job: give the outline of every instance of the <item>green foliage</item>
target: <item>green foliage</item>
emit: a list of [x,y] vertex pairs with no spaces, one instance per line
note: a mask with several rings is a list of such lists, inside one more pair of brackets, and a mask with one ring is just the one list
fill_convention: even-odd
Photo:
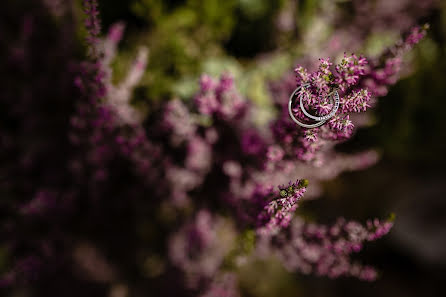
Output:
[[253,229],[246,230],[237,237],[233,248],[228,254],[225,259],[224,264],[225,268],[233,268],[237,266],[237,261],[243,258],[248,256],[253,250],[255,246],[256,234]]
[[234,24],[233,13],[235,6],[235,1],[219,1],[215,0],[207,1],[188,0],[183,3],[167,5],[160,1],[150,0],[133,1],[132,9],[138,16],[147,18],[147,23],[153,23],[149,30],[138,36],[138,43],[148,46],[152,52],[148,67],[148,71],[142,82],[146,90],[146,97],[151,99],[160,98],[167,99],[175,95],[176,83],[185,77],[198,75],[201,69],[200,65],[204,58],[222,54],[221,44],[229,35]]
[[163,2],[156,0],[137,0],[139,1],[134,1],[130,4],[131,10],[136,15],[147,20],[148,22],[157,23],[162,19],[163,13]]
[[[243,43],[254,44],[265,43],[272,37],[275,19],[279,11],[285,7],[286,0],[275,1],[231,0],[226,1],[212,0],[205,1],[197,0],[175,1],[145,0],[131,0],[126,6],[121,2],[116,4],[114,9],[107,2],[105,14],[105,25],[110,25],[110,19],[118,20],[122,19],[128,23],[128,28],[118,59],[119,63],[114,64],[116,78],[122,77],[129,64],[137,46],[144,45],[150,49],[149,65],[138,92],[139,101],[165,100],[177,96],[184,98],[191,96],[196,89],[198,76],[203,72],[209,72],[215,77],[226,71],[237,74],[242,78],[247,95],[263,106],[267,100],[265,80],[281,74],[290,61],[281,57],[276,60],[274,55],[261,71],[251,71],[251,63],[241,66],[227,51],[227,46],[237,49],[244,48]],[[253,28],[260,34],[256,36],[247,35]],[[246,27],[250,29],[246,32],[242,29]],[[134,26],[138,26],[138,30],[134,30]],[[264,35],[267,29],[269,35]]]

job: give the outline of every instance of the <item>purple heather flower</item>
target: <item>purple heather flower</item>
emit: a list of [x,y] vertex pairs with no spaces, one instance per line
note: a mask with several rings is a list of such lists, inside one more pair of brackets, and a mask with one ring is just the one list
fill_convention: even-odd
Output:
[[219,236],[219,232],[230,232],[225,225],[221,218],[212,216],[210,212],[206,210],[200,210],[196,215],[193,221],[183,227],[171,237],[169,244],[169,256],[173,264],[184,271],[188,286],[192,288],[197,288],[202,280],[210,280],[218,270],[229,247],[226,241],[228,238]]
[[223,172],[230,177],[236,178],[240,178],[242,174],[242,168],[239,163],[238,163],[234,161],[225,161],[223,164],[222,169],[223,167]]
[[205,92],[212,91],[215,89],[216,85],[216,83],[213,78],[206,74],[205,74],[201,76],[200,81],[200,88],[202,92]]
[[377,234],[380,234],[383,229],[388,232],[391,226],[390,222],[381,223],[377,220],[364,226],[354,221],[347,221],[341,218],[332,226],[321,225],[313,223],[305,223],[302,218],[296,217],[288,228],[285,228],[271,238],[265,237],[262,240],[269,242],[269,249],[279,256],[286,268],[293,271],[298,270],[305,274],[312,273],[333,278],[344,276],[349,276],[356,277],[362,280],[371,281],[375,280],[377,275],[375,269],[368,266],[363,266],[351,260],[350,255],[361,250],[363,243],[378,239]]
[[301,84],[308,82],[309,82],[310,78],[310,76],[308,72],[304,67],[300,66],[299,66],[294,69],[297,80],[298,83]]
[[276,162],[282,160],[284,153],[283,149],[280,146],[276,145],[272,145],[268,147],[267,152],[267,157],[269,161]]
[[116,44],[120,42],[122,38],[125,27],[125,25],[123,22],[119,22],[112,25],[109,30],[107,38],[112,41]]
[[278,197],[277,194],[269,193],[267,197],[272,195],[276,196],[271,200],[266,202],[262,212],[258,216],[258,225],[257,232],[262,235],[275,234],[280,231],[281,228],[285,228],[289,225],[294,213],[298,206],[297,202],[301,199],[306,190],[307,181],[303,180],[298,180],[293,183],[290,182],[288,186],[283,185],[279,187]]
[[[280,94],[284,100],[279,102],[282,109],[281,117],[272,124],[272,131],[277,140],[284,145],[285,156],[298,158],[303,161],[316,161],[319,151],[325,147],[332,145],[332,141],[338,141],[350,138],[354,130],[349,114],[363,112],[370,106],[371,94],[367,89],[353,88],[365,74],[368,61],[363,57],[352,54],[351,56],[344,55],[343,61],[333,67],[329,59],[320,59],[319,66],[315,72],[309,74],[303,66],[298,66],[295,70],[298,85],[303,83],[310,82],[310,87],[301,90],[305,108],[314,111],[320,115],[328,114],[333,107],[329,100],[329,95],[338,87],[340,95],[340,107],[336,115],[330,119],[325,126],[314,129],[307,129],[298,127],[288,118],[287,102],[289,93],[296,87],[286,82],[287,92]],[[308,120],[301,110],[299,105],[296,101],[292,109],[295,116],[303,121]],[[277,91],[276,86],[272,90]]]
[[191,115],[187,107],[179,100],[172,100],[167,103],[164,109],[163,126],[168,131],[170,131],[170,138],[173,145],[178,145],[194,135],[197,128]]
[[340,89],[344,91],[349,87],[356,84],[361,76],[365,74],[365,68],[368,62],[363,56],[358,57],[355,55],[347,56],[344,52],[344,57],[340,63],[336,65],[336,82]]
[[345,139],[350,138],[353,132],[353,128],[354,128],[353,124],[350,119],[349,115],[348,114],[346,115],[337,115],[332,118],[328,121],[328,125],[332,131],[336,133],[332,135],[333,139]]
[[214,82],[212,78],[206,75],[202,75],[200,82],[200,90],[195,97],[195,103],[199,112],[206,115],[212,115],[225,120],[231,120],[236,119],[243,114],[247,106],[246,102],[239,93],[235,90],[233,79],[229,74],[223,74],[218,82]]
[[318,130],[314,129],[309,130],[311,129],[304,131],[305,137],[305,141],[309,142],[307,143],[316,142],[318,138],[317,135],[317,131]]
[[352,93],[347,96],[344,96],[341,100],[340,105],[342,108],[342,113],[350,113],[354,112],[358,113],[361,112],[365,112],[370,106],[369,102],[371,98],[371,96],[370,91],[369,93],[367,89],[362,89],[354,91]]
[[212,152],[210,147],[208,143],[201,138],[196,136],[189,140],[187,151],[187,156],[185,162],[186,168],[197,171],[201,172],[205,172],[210,168],[212,160]]
[[411,29],[409,34],[408,35],[404,41],[406,51],[407,50],[411,49],[412,47],[420,42],[420,40],[424,38],[428,29],[429,29],[429,24],[426,24],[422,26],[416,26]]
[[195,103],[198,107],[198,111],[202,114],[207,115],[211,115],[218,110],[218,109],[220,105],[214,93],[206,91],[206,93],[205,94],[201,94],[195,98]]
[[242,133],[241,145],[242,151],[248,155],[256,155],[263,154],[265,151],[265,142],[261,136],[260,136],[258,131],[253,129],[248,129]]
[[100,21],[98,8],[98,4],[97,0],[83,0],[84,11],[86,15],[85,23],[85,27],[87,30],[87,35],[86,40],[89,47],[89,52],[93,59],[99,58],[99,54],[97,49],[97,45],[99,41],[98,39],[101,29],[101,25]]
[[406,38],[400,40],[393,46],[387,49],[382,55],[371,61],[370,65],[366,69],[365,74],[360,83],[360,85],[368,88],[373,95],[379,97],[387,94],[389,86],[394,84],[398,79],[401,71],[402,63],[402,56],[423,38],[429,28],[428,24],[421,26],[416,26],[412,28]]

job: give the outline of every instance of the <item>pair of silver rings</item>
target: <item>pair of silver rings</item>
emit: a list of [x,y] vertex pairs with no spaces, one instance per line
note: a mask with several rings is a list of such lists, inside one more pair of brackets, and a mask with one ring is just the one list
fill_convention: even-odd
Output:
[[[306,128],[315,128],[320,126],[324,124],[328,120],[334,116],[337,111],[339,107],[339,93],[335,90],[327,96],[330,96],[330,101],[333,106],[332,110],[326,115],[322,116],[316,116],[312,115],[305,109],[302,96],[305,93],[309,100],[309,93],[302,92],[301,88],[307,88],[311,85],[308,83],[300,86],[295,89],[291,95],[289,101],[288,106],[289,114],[292,120],[299,125]],[[318,122],[311,124],[307,124],[303,123],[296,118],[293,113],[292,108],[293,102],[296,95],[300,102],[300,107],[305,116]]]

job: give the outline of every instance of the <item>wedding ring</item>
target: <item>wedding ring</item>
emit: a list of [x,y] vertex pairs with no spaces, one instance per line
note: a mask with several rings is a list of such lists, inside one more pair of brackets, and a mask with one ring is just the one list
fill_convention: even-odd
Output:
[[[326,115],[322,116],[315,116],[310,114],[305,108],[303,103],[302,92],[301,90],[303,87],[306,88],[311,85],[308,83],[300,86],[296,88],[290,96],[288,106],[289,114],[292,120],[299,125],[306,128],[314,128],[318,127],[322,125],[329,119],[333,117],[337,111],[339,107],[340,100],[339,99],[339,94],[337,90],[335,90],[329,94],[330,98],[330,103],[334,105],[333,109]],[[297,96],[300,102],[300,107],[305,116],[311,119],[319,121],[313,124],[307,124],[303,123],[294,116],[292,109],[293,99]],[[306,98],[309,98],[308,93]]]
[[314,128],[318,127],[322,125],[327,121],[325,120],[323,120],[319,122],[312,124],[306,124],[299,121],[294,115],[292,109],[292,105],[294,97],[297,95],[302,87],[306,87],[310,85],[311,84],[305,84],[296,88],[291,95],[289,99],[288,108],[289,114],[292,120],[299,125],[305,128]]
[[[337,111],[339,107],[339,101],[340,103],[339,97],[339,93],[335,90],[329,94],[331,104],[335,104],[332,110],[327,115],[321,116],[315,116],[308,113],[305,108],[303,103],[302,96],[302,91],[299,97],[300,103],[300,107],[302,111],[306,116],[310,118],[318,121],[327,120],[333,117]],[[307,97],[308,99],[308,95],[307,93]],[[334,101],[333,99],[334,96]]]

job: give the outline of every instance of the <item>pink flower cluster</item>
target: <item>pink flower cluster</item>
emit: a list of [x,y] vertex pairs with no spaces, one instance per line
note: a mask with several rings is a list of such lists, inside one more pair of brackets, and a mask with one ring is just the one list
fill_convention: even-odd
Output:
[[87,35],[86,40],[90,50],[89,54],[94,58],[99,58],[99,53],[97,49],[98,38],[101,31],[101,23],[99,17],[98,4],[97,0],[83,0],[84,12],[86,16],[84,23],[87,30]]
[[392,219],[381,222],[378,220],[370,221],[364,226],[355,221],[347,221],[341,217],[333,226],[320,225],[313,223],[308,223],[300,218],[296,218],[285,232],[273,237],[263,239],[264,248],[263,253],[267,251],[275,253],[283,263],[285,267],[291,270],[297,270],[305,274],[313,273],[322,276],[327,276],[331,278],[336,278],[342,276],[351,276],[368,281],[372,281],[376,279],[378,273],[372,267],[363,265],[350,259],[350,254],[359,252],[362,248],[364,243],[369,241],[373,241],[387,234],[393,225]]
[[[271,88],[277,105],[281,110],[281,116],[272,125],[273,134],[277,142],[281,144],[286,157],[297,158],[303,161],[319,162],[319,152],[330,146],[335,142],[348,140],[353,134],[355,126],[352,117],[364,112],[374,105],[377,97],[386,95],[388,86],[395,83],[401,74],[402,56],[425,36],[428,25],[420,27],[417,26],[411,29],[407,37],[399,41],[377,58],[370,59],[360,56],[344,54],[344,58],[338,64],[333,66],[329,59],[320,59],[316,71],[310,73],[302,66],[296,67],[295,72],[298,86],[309,82],[311,86],[308,91],[304,90],[306,96],[302,96],[306,109],[322,116],[328,114],[333,107],[330,101],[330,95],[335,89],[339,91],[340,97],[340,106],[338,112],[323,126],[309,130],[298,127],[288,118],[287,99],[297,85],[290,79],[286,79],[278,84],[273,84]],[[295,116],[305,122],[306,118],[300,109],[299,104],[295,102],[293,109]]]
[[360,85],[370,90],[373,95],[378,97],[385,96],[388,91],[388,87],[396,83],[400,76],[403,62],[403,55],[408,51],[424,37],[429,27],[428,23],[422,26],[416,26],[411,29],[406,37],[400,40],[392,47],[391,47],[380,56],[372,60],[368,68],[366,69],[365,74],[360,83]]
[[[364,112],[369,107],[370,93],[365,89],[352,89],[358,82],[361,77],[365,74],[365,70],[368,63],[364,57],[358,57],[355,55],[347,56],[345,53],[342,61],[333,68],[329,59],[320,59],[320,63],[318,69],[312,73],[308,73],[307,70],[300,66],[295,69],[298,84],[309,83],[311,84],[310,92],[306,92],[308,99],[305,103],[307,109],[314,110],[321,116],[329,113],[334,105],[329,101],[330,95],[334,90],[339,90],[341,96],[339,112],[333,118],[329,120],[328,130],[323,127],[319,128],[321,137],[327,139],[332,139],[336,140],[349,138],[353,131],[353,125],[349,118],[349,113],[357,112]],[[304,131],[305,134],[310,133],[312,137],[305,136],[305,142],[315,142],[317,135],[316,131],[309,132]],[[293,109],[296,116],[302,119],[306,119],[297,103]],[[307,143],[306,146],[311,146]]]
[[244,111],[246,107],[246,101],[235,91],[233,79],[229,74],[226,74],[221,77],[219,81],[217,82],[207,75],[203,75],[200,80],[200,91],[195,98],[195,103],[200,113],[207,115],[214,115],[229,120],[240,116]]
[[214,278],[229,248],[228,242],[222,242],[219,232],[221,232],[224,224],[221,218],[215,217],[207,210],[199,210],[192,222],[186,224],[179,230],[171,236],[169,246],[169,257],[173,264],[182,270],[185,275],[187,286],[191,288],[197,288],[201,285],[203,281],[208,281]]
[[304,193],[305,193],[308,182],[307,180],[298,180],[293,183],[290,182],[288,186],[283,185],[279,186],[279,196],[274,198],[266,204],[263,211],[258,216],[258,225],[260,225],[257,229],[258,233],[263,235],[276,234],[280,231],[280,229],[288,227],[295,211],[298,206],[298,201],[302,198]]

